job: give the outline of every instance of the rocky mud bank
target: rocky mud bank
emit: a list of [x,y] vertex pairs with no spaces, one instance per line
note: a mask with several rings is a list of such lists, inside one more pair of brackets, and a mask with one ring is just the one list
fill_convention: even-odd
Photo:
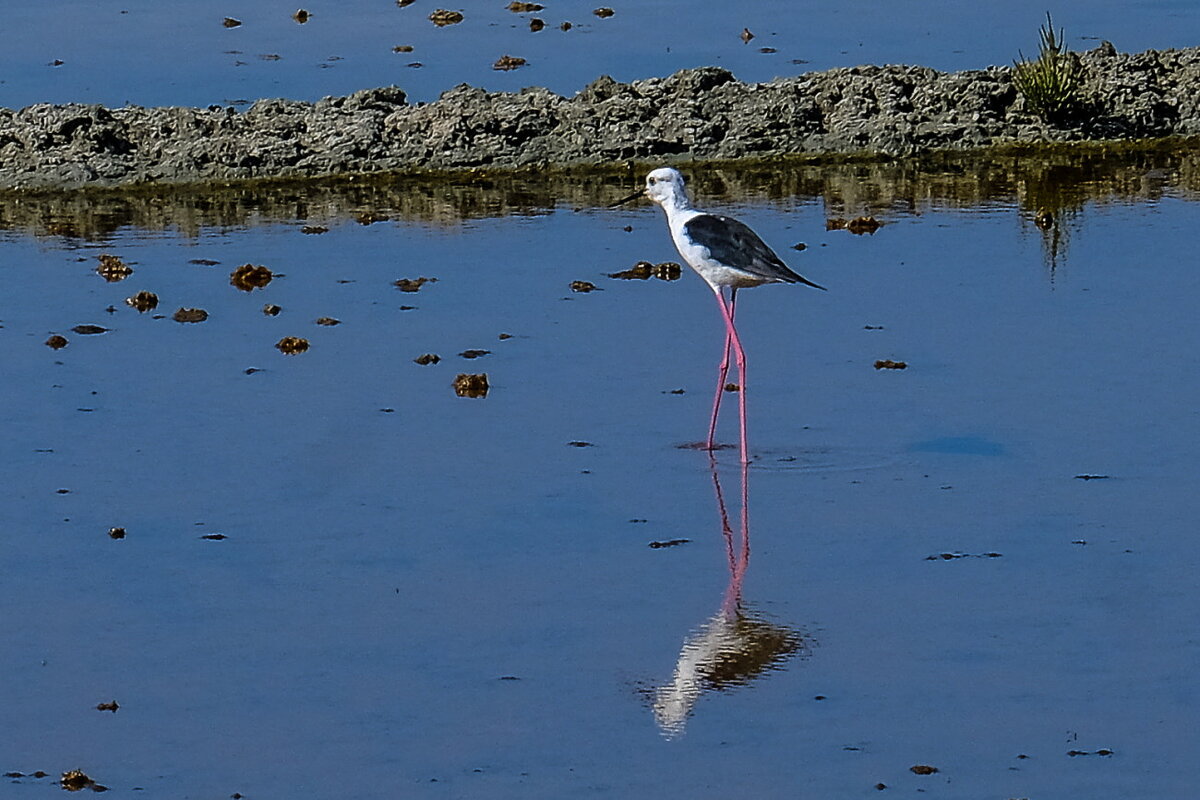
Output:
[[1121,54],[1108,43],[1078,56],[1082,69],[1082,105],[1072,121],[1052,126],[1028,111],[1007,67],[949,73],[918,66],[863,66],[810,73],[759,84],[744,84],[723,68],[707,67],[623,85],[603,76],[569,99],[537,87],[514,93],[491,93],[462,84],[430,104],[409,105],[402,88],[377,88],[312,103],[280,99],[261,100],[242,111],[229,107],[108,108],[97,105],[34,105],[18,111],[0,109],[0,190],[49,189],[319,176],[432,169],[513,168],[543,164],[563,166],[631,160],[670,161],[854,154],[896,157],[1014,143],[1121,140],[1200,135],[1200,48]]

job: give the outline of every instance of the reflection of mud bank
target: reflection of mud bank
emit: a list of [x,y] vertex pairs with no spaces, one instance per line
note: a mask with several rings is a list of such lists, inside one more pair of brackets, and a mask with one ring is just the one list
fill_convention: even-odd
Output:
[[1064,128],[1048,126],[1026,111],[1007,66],[957,73],[902,66],[844,68],[757,84],[741,84],[727,71],[712,67],[683,71],[671,77],[619,84],[602,77],[570,99],[536,87],[516,93],[490,93],[463,85],[446,93],[437,102],[412,106],[399,88],[367,89],[345,98],[327,98],[315,103],[263,99],[243,112],[217,105],[206,109],[36,105],[16,112],[0,109],[0,188],[63,188],[400,171],[415,169],[509,168],[537,164],[598,164],[626,160],[732,159],[788,154],[816,155],[866,153],[895,157],[946,149],[970,149],[1000,143],[1123,139],[1200,134],[1200,49],[1121,55],[1108,44],[1082,55],[1086,121]]
[[[315,231],[330,224],[399,219],[452,224],[464,219],[542,213],[559,206],[594,207],[613,201],[642,180],[639,166],[547,171],[511,171],[383,176],[295,181],[273,181],[51,192],[0,193],[0,229],[44,236],[97,239],[129,226],[145,230],[175,229],[192,236],[204,230],[266,222],[293,222]],[[1200,196],[1200,143],[1166,140],[1118,148],[1091,145],[940,154],[901,160],[814,165],[788,159],[715,163],[689,175],[692,188],[703,202],[818,198],[832,216],[917,212],[938,207],[969,207],[987,204],[1015,204],[1031,214],[1078,208],[1088,201],[1157,199],[1164,191],[1179,197]]]

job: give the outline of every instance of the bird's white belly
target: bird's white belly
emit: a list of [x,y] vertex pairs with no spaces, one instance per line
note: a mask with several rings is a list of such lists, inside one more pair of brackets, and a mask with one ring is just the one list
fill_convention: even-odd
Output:
[[765,279],[727,266],[711,258],[709,249],[694,243],[683,233],[683,223],[671,227],[672,238],[677,249],[684,261],[706,281],[713,288],[724,286],[743,288],[757,286],[767,282]]

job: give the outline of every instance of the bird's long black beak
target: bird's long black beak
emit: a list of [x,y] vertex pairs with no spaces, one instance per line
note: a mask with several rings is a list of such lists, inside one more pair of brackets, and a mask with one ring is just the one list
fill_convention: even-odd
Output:
[[623,205],[645,196],[644,190],[640,190],[623,199],[608,205],[606,208],[615,208]]

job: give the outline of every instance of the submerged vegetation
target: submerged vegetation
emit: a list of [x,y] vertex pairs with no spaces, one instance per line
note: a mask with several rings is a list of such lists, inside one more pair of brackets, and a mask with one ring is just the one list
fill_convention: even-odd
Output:
[[1014,62],[1013,81],[1025,100],[1027,107],[1047,122],[1060,122],[1069,118],[1078,107],[1080,99],[1080,68],[1077,58],[1066,47],[1063,28],[1056,34],[1050,13],[1046,12],[1046,26],[1039,29],[1039,54],[1036,60],[1030,61],[1020,52],[1020,60]]

